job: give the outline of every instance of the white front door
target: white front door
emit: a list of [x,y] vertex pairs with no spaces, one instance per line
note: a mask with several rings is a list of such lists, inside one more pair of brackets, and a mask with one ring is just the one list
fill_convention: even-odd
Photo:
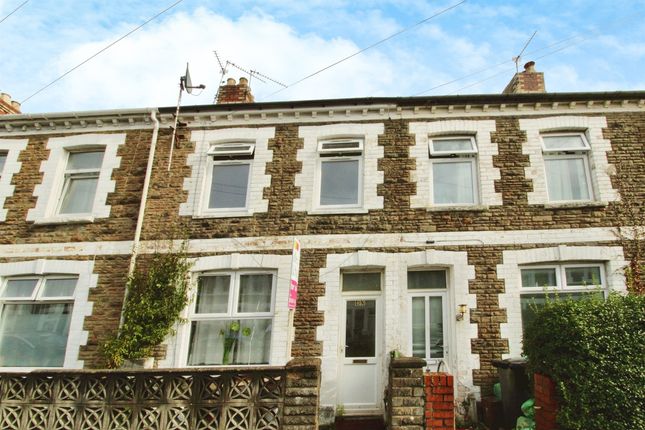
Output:
[[381,370],[381,313],[380,298],[372,295],[343,296],[342,306],[343,324],[341,328],[340,369],[340,383],[339,402],[348,413],[357,413],[369,411],[377,411],[381,409],[383,394],[380,378]]

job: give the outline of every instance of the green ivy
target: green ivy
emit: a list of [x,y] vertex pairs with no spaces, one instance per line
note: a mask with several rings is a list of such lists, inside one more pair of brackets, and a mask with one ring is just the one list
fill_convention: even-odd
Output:
[[611,294],[607,301],[597,297],[577,301],[569,300],[549,300],[544,307],[536,310],[536,317],[527,327],[524,336],[524,353],[529,361],[529,370],[550,376],[555,381],[560,397],[560,409],[557,417],[561,428],[568,430],[624,430],[645,429],[645,296]]
[[103,352],[109,368],[120,367],[125,359],[135,359],[150,356],[152,349],[163,342],[167,335],[172,334],[175,324],[182,321],[180,314],[188,303],[189,271],[191,264],[186,257],[184,247],[179,252],[155,253],[147,269],[137,266],[127,282],[127,296],[123,311],[123,322],[117,334],[111,337],[103,346]]

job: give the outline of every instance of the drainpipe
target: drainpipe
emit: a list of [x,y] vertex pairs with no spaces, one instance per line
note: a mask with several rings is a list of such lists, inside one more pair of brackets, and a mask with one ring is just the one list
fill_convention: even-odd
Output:
[[[159,122],[156,116],[156,110],[150,110],[150,117],[154,125],[147,165],[140,205],[133,243],[132,253],[128,273],[128,279],[132,274],[135,267],[136,259],[138,255],[141,233],[143,224],[148,193],[151,179],[159,128]],[[128,293],[126,290],[126,296]]]

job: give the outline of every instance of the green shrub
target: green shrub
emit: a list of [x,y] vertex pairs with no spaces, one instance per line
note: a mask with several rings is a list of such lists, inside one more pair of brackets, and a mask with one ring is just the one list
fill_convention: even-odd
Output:
[[645,296],[612,294],[605,302],[602,298],[593,297],[587,300],[549,300],[544,307],[536,311],[536,318],[528,326],[524,336],[524,353],[529,361],[529,370],[550,376],[555,382],[561,397],[558,421],[564,430],[624,430],[645,429]]
[[123,311],[123,322],[117,334],[111,337],[103,346],[103,352],[109,368],[120,367],[125,359],[135,359],[150,356],[152,349],[163,342],[166,336],[172,333],[175,324],[181,321],[180,314],[188,303],[188,293],[189,283],[188,272],[191,265],[183,249],[178,252],[156,253],[146,271],[138,266],[127,282],[127,296]]

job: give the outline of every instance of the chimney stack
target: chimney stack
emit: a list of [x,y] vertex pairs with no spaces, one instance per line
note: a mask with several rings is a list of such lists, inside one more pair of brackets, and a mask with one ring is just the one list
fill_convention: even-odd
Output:
[[242,76],[237,84],[234,78],[228,78],[225,85],[220,85],[217,95],[216,104],[250,103],[254,103],[254,98],[248,85],[248,80]]
[[546,93],[545,86],[544,73],[535,71],[535,61],[529,61],[524,66],[524,71],[515,74],[509,83],[503,91],[503,94],[536,93]]
[[21,114],[21,109],[20,111],[21,104],[18,102],[13,100],[9,94],[5,93],[0,93],[0,115],[11,114]]

